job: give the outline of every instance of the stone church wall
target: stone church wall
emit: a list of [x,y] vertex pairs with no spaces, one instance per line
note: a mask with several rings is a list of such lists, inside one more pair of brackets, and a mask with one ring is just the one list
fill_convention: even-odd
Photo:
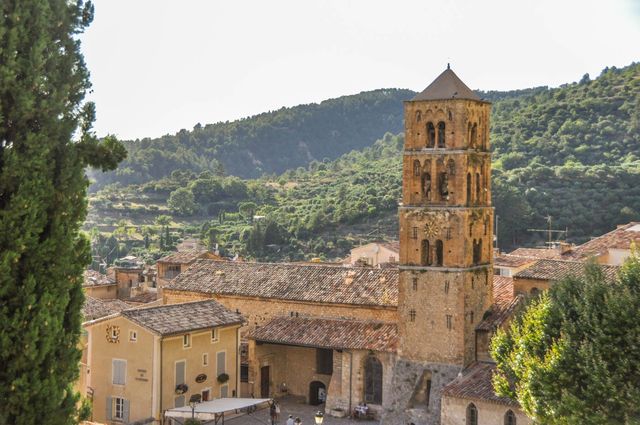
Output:
[[361,320],[373,320],[393,323],[397,322],[397,307],[378,307],[358,305],[323,304],[275,299],[255,298],[180,291],[165,289],[163,293],[164,303],[168,304],[185,302],[213,298],[232,311],[238,310],[247,320],[247,324],[243,329],[243,333],[257,326],[263,325],[272,319],[277,317],[297,315],[307,317],[344,318],[351,318]]
[[532,422],[519,408],[506,406],[505,405],[478,400],[470,400],[448,396],[442,397],[442,406],[441,425],[462,425],[466,423],[466,416],[468,404],[473,403],[477,409],[478,415],[478,425],[505,425],[505,415],[508,410],[512,410],[516,417],[516,421],[517,425],[530,425]]

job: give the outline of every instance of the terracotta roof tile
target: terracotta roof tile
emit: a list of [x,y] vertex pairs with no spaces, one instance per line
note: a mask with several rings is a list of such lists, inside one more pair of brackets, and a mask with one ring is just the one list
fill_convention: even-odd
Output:
[[85,321],[89,321],[94,320],[114,314],[131,307],[131,306],[124,302],[116,299],[110,300],[105,300],[99,299],[89,296],[85,296],[85,301],[82,308],[82,314]]
[[532,262],[536,259],[530,257],[526,257],[509,254],[502,254],[494,258],[494,266],[511,267],[520,267]]
[[174,290],[290,300],[320,303],[327,303],[397,307],[398,283],[399,272],[397,268],[351,268],[339,266],[280,263],[241,263],[201,259],[175,278],[164,288]]
[[344,319],[311,318],[293,317],[280,317],[272,320],[265,325],[255,328],[248,337],[257,341],[293,345],[337,349],[358,349],[391,352],[396,352],[398,340],[396,324],[379,322]]
[[519,248],[506,255],[528,258],[533,259],[562,259],[562,254],[558,251],[554,249],[536,248]]
[[381,242],[380,245],[392,251],[399,253],[400,249],[400,245],[399,241],[391,241],[387,242]]
[[480,97],[463,82],[460,79],[451,69],[448,68],[443,72],[426,88],[420,93],[415,96],[412,101],[432,100],[459,99],[468,99],[480,101]]
[[175,252],[159,259],[157,262],[173,263],[184,264],[188,264],[193,262],[202,257],[208,251],[204,250],[185,250],[181,251]]
[[564,256],[573,259],[584,258],[601,255],[605,253],[610,249],[630,249],[632,242],[640,247],[640,222],[633,222],[620,226],[614,230],[599,237],[593,239],[573,249]]
[[214,300],[207,300],[193,302],[124,310],[121,314],[132,321],[161,335],[178,334],[197,330],[242,323],[244,319],[240,314],[230,311]]
[[[585,263],[576,261],[566,261],[546,259],[538,260],[532,265],[514,275],[515,278],[555,281],[571,275],[576,276],[580,276],[584,274]],[[614,280],[620,267],[610,265],[600,265],[601,268],[607,280]]]
[[519,404],[515,401],[505,397],[501,397],[496,395],[493,389],[492,382],[492,377],[496,366],[492,363],[477,362],[472,364],[464,370],[460,376],[444,387],[443,394],[447,396],[475,400],[486,401],[499,404],[517,407]]
[[158,299],[158,295],[156,292],[152,292],[148,291],[150,292],[143,292],[133,297],[128,298],[123,301],[125,301],[131,303],[139,303],[144,304],[156,301]]
[[91,287],[107,285],[113,285],[117,282],[105,275],[94,270],[85,270],[84,275],[83,287]]
[[512,278],[494,275],[493,280],[493,294],[494,302],[476,329],[487,331],[492,331],[500,326],[513,315],[517,307],[524,299],[522,296],[514,296],[513,282]]

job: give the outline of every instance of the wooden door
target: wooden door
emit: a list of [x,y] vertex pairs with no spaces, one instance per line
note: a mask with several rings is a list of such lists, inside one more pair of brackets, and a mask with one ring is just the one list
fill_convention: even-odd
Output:
[[264,366],[262,367],[261,368],[261,374],[260,372],[261,377],[260,381],[261,395],[262,398],[269,398],[269,391],[270,371],[270,367],[268,366]]

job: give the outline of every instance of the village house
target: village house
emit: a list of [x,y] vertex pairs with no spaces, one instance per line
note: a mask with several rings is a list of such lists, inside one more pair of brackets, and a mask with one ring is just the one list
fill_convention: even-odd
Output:
[[395,241],[390,242],[373,242],[351,249],[349,257],[345,258],[343,262],[352,266],[357,265],[377,267],[384,264],[396,264],[399,258],[399,242]]
[[158,288],[162,289],[166,286],[168,282],[176,277],[197,260],[202,258],[217,259],[221,260],[222,258],[212,253],[205,250],[193,249],[186,249],[168,255],[158,260],[156,264],[157,268],[157,280]]
[[[544,290],[548,289],[553,283],[567,276],[584,276],[585,261],[572,261],[549,259],[542,259],[536,261],[526,268],[520,271],[513,276],[513,289],[515,294],[529,295],[534,296]],[[606,279],[611,280],[615,279],[620,267],[616,265],[601,264],[600,267]]]
[[130,298],[132,290],[145,282],[144,269],[145,271],[144,262],[133,256],[126,256],[115,261],[113,268],[112,267],[114,279],[117,285],[117,298],[121,299]]
[[239,385],[239,329],[243,321],[242,316],[225,308],[213,299],[187,303],[129,309],[86,322],[83,327],[88,331],[87,353],[89,369],[86,378],[86,386],[93,399],[93,421],[105,423],[160,423],[164,411],[169,408],[185,406],[192,395],[197,394],[206,401],[217,397],[237,397]]
[[79,343],[79,348],[82,353],[80,364],[80,369],[79,378],[74,387],[82,396],[91,398],[92,392],[87,385],[87,377],[90,370],[89,363],[89,334],[88,330],[84,328],[84,325],[90,322],[107,316],[114,315],[125,309],[131,308],[131,306],[123,301],[116,299],[105,299],[95,298],[85,293],[85,299],[82,310],[83,322],[83,326]]
[[640,222],[630,222],[630,223],[618,225],[617,228],[601,236],[594,238],[581,245],[575,246],[562,242],[555,247],[547,248],[519,248],[509,253],[507,257],[517,257],[530,260],[538,260],[545,259],[583,262],[589,259],[594,259],[598,264],[619,266],[629,257],[634,246],[640,245]]
[[524,269],[537,260],[535,258],[525,257],[508,254],[502,254],[494,257],[494,274],[500,276],[511,277],[518,272]]
[[82,287],[86,296],[101,299],[113,299],[117,298],[117,284],[114,280],[103,274],[93,270],[85,270],[83,283]]

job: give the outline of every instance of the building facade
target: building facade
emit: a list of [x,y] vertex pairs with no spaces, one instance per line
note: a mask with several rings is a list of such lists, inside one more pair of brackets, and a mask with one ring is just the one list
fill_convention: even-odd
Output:
[[461,81],[451,70],[447,69],[428,87],[405,105],[405,145],[403,159],[403,199],[399,209],[400,231],[400,266],[398,306],[399,358],[394,368],[393,393],[396,397],[383,422],[390,424],[439,424],[442,391],[463,369],[475,361],[475,329],[492,303],[492,257],[493,213],[490,188],[491,160],[489,137],[490,104],[482,100]]
[[164,411],[171,408],[186,406],[192,394],[200,394],[203,400],[237,396],[239,385],[239,329],[243,321],[241,315],[228,310],[213,300],[124,310],[118,314],[106,316],[83,324],[88,333],[88,370],[86,385],[93,400],[93,421],[110,424],[133,423],[161,423]]

